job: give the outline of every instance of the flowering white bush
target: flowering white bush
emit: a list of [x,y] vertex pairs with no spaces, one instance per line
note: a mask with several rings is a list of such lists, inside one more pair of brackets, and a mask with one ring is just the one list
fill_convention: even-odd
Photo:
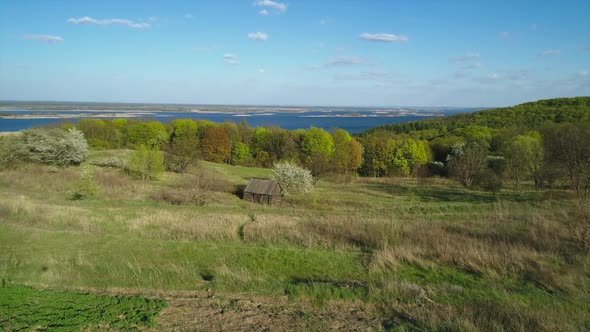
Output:
[[88,144],[82,132],[76,129],[72,128],[67,131],[60,129],[34,129],[23,131],[23,141],[28,153],[28,158],[32,161],[57,165],[80,164],[88,156]]
[[310,171],[302,168],[290,162],[276,163],[273,170],[274,174],[274,180],[279,183],[285,195],[290,195],[308,193],[313,190],[313,177]]

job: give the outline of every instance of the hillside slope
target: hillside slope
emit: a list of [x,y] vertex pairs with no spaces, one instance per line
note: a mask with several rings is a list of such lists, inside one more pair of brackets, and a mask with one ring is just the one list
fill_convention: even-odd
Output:
[[360,134],[361,136],[378,131],[389,131],[399,134],[425,130],[446,130],[451,131],[469,125],[478,125],[493,128],[504,128],[508,127],[536,129],[550,123],[561,123],[586,121],[590,120],[590,97],[561,98],[548,99],[525,103],[510,107],[492,109],[469,113],[458,114],[442,118],[421,120],[377,127]]

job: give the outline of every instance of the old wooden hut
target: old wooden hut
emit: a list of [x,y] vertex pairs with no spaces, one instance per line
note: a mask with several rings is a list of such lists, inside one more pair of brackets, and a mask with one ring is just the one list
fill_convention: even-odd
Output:
[[281,203],[282,197],[282,191],[280,186],[277,182],[272,180],[258,179],[251,179],[248,183],[244,191],[243,199],[247,201],[264,204],[277,205]]

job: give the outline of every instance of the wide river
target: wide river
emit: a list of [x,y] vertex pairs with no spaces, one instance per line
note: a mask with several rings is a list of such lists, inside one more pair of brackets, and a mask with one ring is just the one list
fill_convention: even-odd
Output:
[[4,109],[0,110],[0,132],[12,132],[34,127],[59,124],[63,122],[76,122],[82,118],[100,118],[105,119],[124,118],[146,120],[154,120],[165,122],[180,118],[199,119],[221,122],[230,121],[238,123],[244,120],[251,126],[278,126],[285,129],[304,129],[314,126],[328,130],[336,128],[341,128],[353,133],[359,132],[382,125],[409,121],[458,113],[475,111],[477,109],[459,108],[421,110],[417,108],[405,109],[398,108],[390,109],[358,109],[354,108],[346,109],[328,109],[310,108],[296,111],[269,111],[265,110],[251,111],[185,112],[163,111],[110,111],[106,110],[94,111],[60,110],[38,110]]

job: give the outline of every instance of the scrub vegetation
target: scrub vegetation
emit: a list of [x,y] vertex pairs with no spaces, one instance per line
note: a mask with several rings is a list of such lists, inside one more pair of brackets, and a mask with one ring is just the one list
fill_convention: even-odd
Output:
[[[335,165],[315,174],[313,191],[285,196],[280,206],[264,206],[240,200],[240,191],[250,178],[272,178],[276,174],[269,168],[236,165],[211,151],[216,160],[191,160],[181,169],[158,170],[157,176],[139,176],[128,167],[153,153],[161,166],[166,164],[166,139],[158,147],[141,142],[141,149],[92,149],[81,165],[60,166],[15,158],[8,160],[0,174],[0,322],[5,329],[174,329],[196,324],[201,328],[326,330],[330,328],[360,330],[530,330],[590,330],[590,208],[581,188],[575,187],[566,168],[567,148],[553,150],[546,137],[579,139],[586,143],[584,122],[567,125],[571,136],[551,136],[565,124],[537,131],[546,135],[519,133],[502,145],[506,155],[527,155],[527,163],[500,164],[483,142],[449,140],[448,151],[438,170],[452,175],[420,176],[422,166],[407,162],[408,174],[390,173],[381,168],[370,176],[361,176],[368,150],[365,144],[362,167],[352,171],[348,162],[335,164],[329,159],[321,165]],[[310,147],[332,136],[331,150],[320,148],[314,151],[324,153],[354,142],[342,133],[327,136],[315,129],[308,142]],[[541,159],[546,170],[559,170],[550,180],[535,177],[535,160]],[[420,144],[402,143],[408,150],[428,148],[427,159],[432,157],[435,143]],[[575,171],[583,185],[585,159],[577,158]],[[298,157],[281,159],[307,168],[314,164],[312,153],[310,164]],[[520,169],[527,174],[517,178],[512,171],[505,173],[506,166]],[[353,140],[360,144],[376,138],[367,133]],[[234,153],[231,139],[230,159],[251,148],[240,146],[241,153]],[[511,186],[493,186],[493,180],[510,182]],[[73,311],[59,309],[62,301]],[[74,192],[88,193],[72,199]],[[576,156],[586,156],[582,147]],[[67,313],[84,312],[82,317]]]

